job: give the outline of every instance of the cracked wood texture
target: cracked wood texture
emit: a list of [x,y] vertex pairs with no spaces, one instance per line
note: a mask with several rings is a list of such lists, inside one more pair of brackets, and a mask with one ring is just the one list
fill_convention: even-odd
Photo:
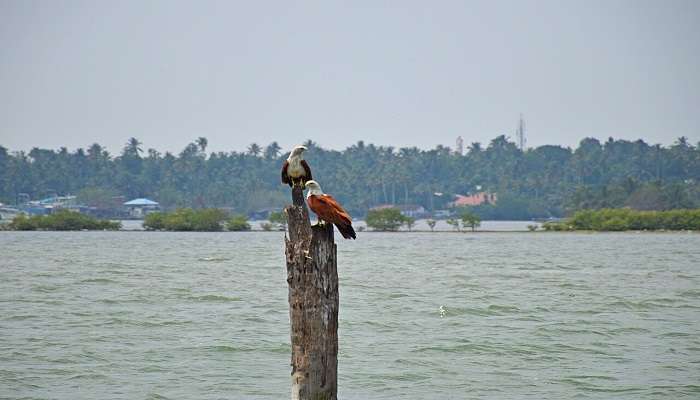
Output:
[[285,209],[288,221],[288,234],[285,238],[289,308],[291,329],[292,400],[337,400],[338,309],[339,305],[337,263],[337,250],[334,240],[332,224],[311,226],[302,188],[294,187],[292,191],[293,204]]

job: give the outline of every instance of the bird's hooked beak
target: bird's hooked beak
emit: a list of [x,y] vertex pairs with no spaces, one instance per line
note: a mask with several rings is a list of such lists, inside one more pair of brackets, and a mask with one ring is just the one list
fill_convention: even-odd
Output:
[[294,147],[291,153],[292,156],[301,156],[303,152],[307,150],[307,147],[300,145],[295,147]]
[[308,190],[307,195],[323,195],[323,193],[320,186],[316,181],[312,180],[305,182],[305,188]]
[[296,154],[300,154],[307,150],[307,147],[303,146],[299,145],[301,146],[294,147],[296,148],[294,149]]
[[318,186],[317,182],[313,180],[310,180],[305,183],[305,189],[312,190],[318,187]]

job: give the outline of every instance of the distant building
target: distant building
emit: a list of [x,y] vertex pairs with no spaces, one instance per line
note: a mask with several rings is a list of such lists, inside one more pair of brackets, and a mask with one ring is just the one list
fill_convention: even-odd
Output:
[[142,218],[148,213],[160,210],[159,203],[145,198],[139,198],[126,202],[122,204],[127,208],[129,216],[133,218]]
[[36,201],[30,203],[44,206],[52,208],[60,208],[72,206],[76,205],[76,196],[52,196]]
[[419,205],[412,204],[406,205],[398,205],[384,204],[370,208],[370,210],[379,210],[391,208],[395,208],[399,209],[402,215],[414,218],[422,218],[427,216],[428,214],[423,206]]
[[497,196],[495,193],[480,192],[470,195],[455,195],[455,200],[449,204],[450,207],[454,207],[475,206],[483,204],[495,204],[497,201]]
[[76,196],[55,196],[49,197],[39,200],[30,201],[28,197],[22,196],[22,202],[18,204],[17,208],[22,212],[31,215],[44,215],[51,214],[54,210],[65,209],[73,210],[77,207]]
[[518,147],[522,152],[523,150],[524,152],[527,141],[525,135],[525,124],[522,113],[521,112],[519,122],[515,134],[518,141]]
[[448,210],[435,210],[433,213],[433,218],[439,219],[443,219],[448,218],[451,216],[451,212]]

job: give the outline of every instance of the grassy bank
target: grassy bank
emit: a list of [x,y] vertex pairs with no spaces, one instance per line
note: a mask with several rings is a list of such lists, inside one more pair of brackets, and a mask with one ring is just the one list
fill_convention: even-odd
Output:
[[572,217],[560,222],[548,222],[543,225],[544,229],[550,231],[574,231],[578,230],[601,231],[627,231],[631,230],[642,231],[667,230],[675,231],[686,230],[700,231],[700,209],[685,209],[662,211],[640,211],[624,208],[626,209],[615,209],[583,210],[575,213]]

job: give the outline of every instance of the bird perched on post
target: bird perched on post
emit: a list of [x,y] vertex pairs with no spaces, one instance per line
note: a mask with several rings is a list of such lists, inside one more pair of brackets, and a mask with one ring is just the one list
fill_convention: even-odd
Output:
[[306,182],[312,179],[311,169],[303,158],[303,152],[308,149],[304,146],[301,145],[294,147],[288,158],[283,164],[281,171],[281,179],[282,183],[287,184],[291,187],[297,185],[303,188]]
[[319,184],[315,180],[310,180],[305,183],[305,186],[308,190],[307,199],[307,203],[310,209],[318,216],[319,220],[334,224],[345,239],[356,239],[356,234],[352,226],[352,221],[350,216],[332,196],[323,193]]

